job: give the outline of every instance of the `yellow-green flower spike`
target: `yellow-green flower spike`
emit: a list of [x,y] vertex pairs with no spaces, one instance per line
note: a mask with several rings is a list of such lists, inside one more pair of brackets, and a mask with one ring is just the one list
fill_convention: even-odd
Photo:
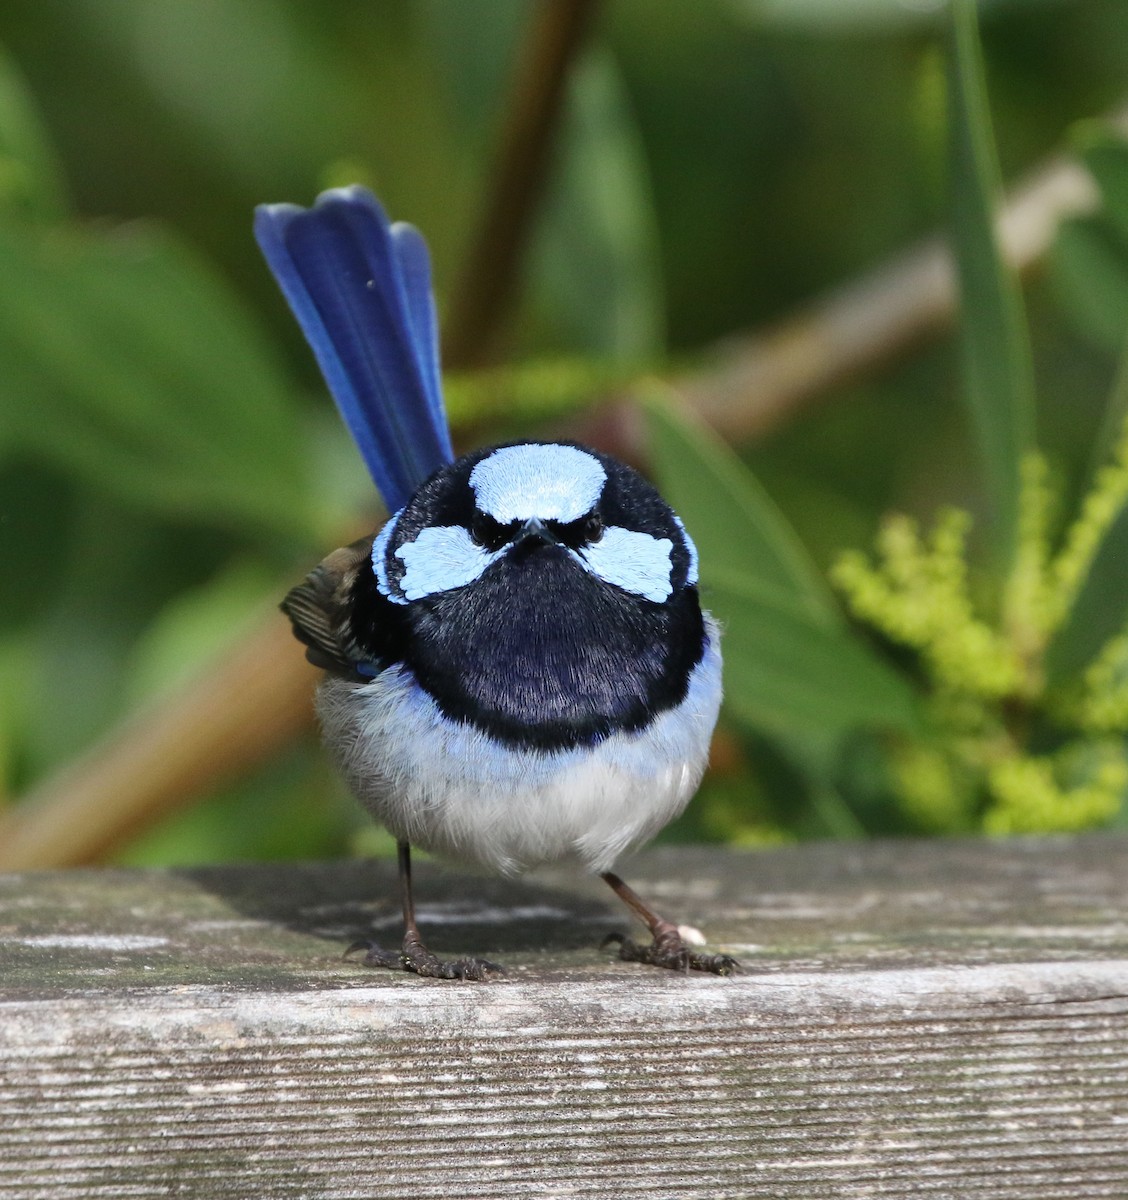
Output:
[[[941,512],[927,538],[911,518],[899,514],[886,519],[878,534],[874,561],[855,550],[842,554],[831,575],[854,616],[917,653],[928,688],[929,736],[898,741],[890,750],[890,779],[904,812],[922,829],[954,831],[980,823],[988,832],[1007,833],[1082,830],[1108,821],[1125,805],[1128,792],[1128,630],[1110,640],[1081,676],[1047,691],[1042,661],[1052,637],[1068,617],[1105,535],[1128,501],[1128,421],[1110,464],[1101,470],[1055,557],[1050,546],[1054,495],[1045,459],[1033,454],[1023,463],[1017,550],[994,619],[975,611],[966,556],[970,516],[956,508]],[[1034,732],[1053,730],[1070,740],[1051,755],[1030,753]]]
[[[987,778],[994,805],[986,813],[984,824],[988,832],[1008,834],[1082,830],[1107,821],[1119,810],[1128,786],[1128,766],[1123,745],[1118,742],[1074,743],[1054,757],[1017,757],[999,762],[989,768]],[[1065,782],[1062,777],[1077,773],[1078,764],[1083,764],[1085,769],[1080,782]]]
[[1080,729],[1093,733],[1128,733],[1128,631],[1110,640],[1084,672],[1080,688],[1059,706],[1060,715]]
[[852,612],[896,641],[920,651],[940,685],[990,698],[1006,696],[1018,689],[1023,677],[1020,661],[1006,640],[975,616],[969,590],[965,553],[970,517],[958,509],[941,512],[927,545],[922,542],[916,524],[909,517],[893,516],[884,523],[877,539],[881,562],[873,567],[864,556],[855,552],[843,555],[833,569],[832,578],[845,595]]

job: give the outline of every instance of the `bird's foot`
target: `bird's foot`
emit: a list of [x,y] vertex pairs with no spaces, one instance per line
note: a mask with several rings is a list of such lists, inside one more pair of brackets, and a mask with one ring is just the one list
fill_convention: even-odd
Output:
[[725,976],[740,973],[741,966],[738,960],[727,955],[702,954],[689,947],[673,924],[664,921],[654,930],[653,941],[643,946],[619,933],[612,933],[604,939],[601,949],[613,944],[619,945],[618,957],[623,961],[638,962],[683,972],[698,971]]
[[488,982],[505,974],[504,967],[484,959],[467,958],[450,961],[441,960],[429,950],[416,935],[409,933],[405,936],[401,951],[388,951],[374,941],[362,940],[353,943],[345,952],[345,957],[362,949],[366,952],[362,963],[368,966],[404,971],[428,978],[451,979],[479,982]]

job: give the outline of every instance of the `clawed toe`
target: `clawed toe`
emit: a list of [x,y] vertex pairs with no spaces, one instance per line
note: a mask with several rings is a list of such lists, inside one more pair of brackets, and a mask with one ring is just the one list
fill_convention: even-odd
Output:
[[345,952],[346,957],[360,950],[365,951],[363,962],[367,966],[407,972],[426,978],[487,982],[505,975],[504,969],[499,965],[484,959],[466,958],[450,961],[440,959],[424,946],[415,918],[411,881],[411,856],[409,842],[401,841],[398,845],[398,861],[405,932],[401,948],[397,951],[386,950],[374,941],[363,939],[353,942]]
[[698,971],[725,976],[742,972],[739,961],[727,955],[711,955],[698,953],[686,944],[674,923],[658,915],[614,872],[602,872],[601,877],[619,897],[652,932],[652,943],[641,946],[622,934],[614,933],[604,939],[603,946],[619,944],[619,959],[652,965],[682,972]]
[[341,957],[347,958],[359,951],[365,950],[364,965],[398,970],[403,969],[400,953],[385,950],[377,942],[363,939],[352,942]]
[[506,974],[505,969],[500,965],[484,959],[468,958],[448,963],[441,963],[444,973],[439,977],[446,978],[455,978],[477,982],[489,982]]
[[504,967],[485,959],[467,958],[450,961],[440,959],[419,942],[408,937],[400,951],[388,951],[374,941],[360,940],[353,943],[345,952],[345,957],[364,949],[364,965],[408,972],[425,978],[454,979],[477,982],[487,982],[505,975]]
[[601,944],[601,948],[618,945],[618,956],[622,961],[637,962],[682,972],[697,971],[724,976],[740,973],[742,969],[738,960],[727,955],[702,954],[690,948],[678,934],[663,932],[649,944],[641,945],[619,933],[609,934]]

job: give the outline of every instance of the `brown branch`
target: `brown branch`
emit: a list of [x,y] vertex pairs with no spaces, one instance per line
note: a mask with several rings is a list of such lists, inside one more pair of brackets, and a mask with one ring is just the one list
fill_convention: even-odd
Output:
[[[951,325],[957,308],[954,270],[944,237],[937,234],[842,286],[831,290],[782,320],[747,336],[730,338],[719,344],[701,369],[670,381],[684,402],[730,441],[743,442],[762,437],[837,387],[894,360]],[[1100,200],[1096,185],[1086,168],[1074,158],[1059,156],[1049,159],[1011,190],[996,223],[1004,259],[1021,275],[1027,275],[1041,263],[1063,220],[1093,211]],[[578,435],[634,461],[643,455],[642,433],[637,411],[629,400],[596,413]],[[1104,118],[1110,126],[1128,138],[1128,104],[1121,105]]]
[[[857,375],[896,358],[926,338],[938,334],[951,324],[958,304],[951,258],[944,240],[936,235],[873,271],[830,292],[788,319],[748,338],[720,347],[713,361],[700,372],[675,383],[687,403],[731,439],[741,441],[761,436],[794,414],[797,409]],[[1014,189],[996,224],[1003,256],[1021,275],[1030,271],[1044,257],[1062,220],[1095,209],[1099,196],[1089,172],[1075,160],[1060,158],[1051,161]],[[1124,129],[1128,132],[1128,113],[1123,113]]]
[[[704,365],[669,382],[682,401],[730,442],[746,442],[763,436],[845,383],[888,364],[952,325],[956,309],[955,276],[946,240],[936,233],[869,272],[822,295],[776,323],[746,335],[727,338],[716,346]],[[1036,267],[1044,257],[1062,221],[1092,211],[1098,204],[1097,188],[1084,166],[1072,158],[1054,157],[1014,188],[998,217],[997,227],[1003,256],[1023,276]],[[569,434],[634,462],[641,462],[646,454],[640,416],[626,388],[624,398],[589,415]],[[1111,115],[1110,122],[1128,136],[1128,106]]]
[[[270,757],[308,725],[311,672],[277,613],[271,610],[236,652],[203,669],[197,681],[126,724],[87,755],[51,779],[0,818],[0,868],[68,865],[92,860],[134,828]],[[951,269],[938,237],[824,297],[768,330],[719,348],[714,365],[677,381],[684,398],[728,437],[737,440],[761,435],[843,380],[879,366],[952,320],[955,304]],[[1088,173],[1072,160],[1055,159],[1012,194],[999,219],[1006,257],[1021,271],[1033,267],[1046,252],[1062,219],[1093,209],[1097,194]],[[594,442],[637,453],[640,444],[631,407],[619,406],[616,426],[601,420]],[[1128,135],[1127,107],[1114,115],[1114,123]]]
[[232,651],[208,665],[193,682],[121,725],[111,736],[48,780],[0,819],[0,870],[74,865],[96,861],[128,834],[257,765],[303,732],[310,725],[312,673],[279,613],[272,609]]
[[593,19],[599,0],[543,0],[532,7],[532,24],[517,65],[499,139],[490,195],[481,224],[463,267],[447,318],[443,338],[443,358],[448,367],[476,366],[489,360],[493,339],[504,322],[516,294],[520,266],[548,174],[555,133],[563,107],[568,74]]

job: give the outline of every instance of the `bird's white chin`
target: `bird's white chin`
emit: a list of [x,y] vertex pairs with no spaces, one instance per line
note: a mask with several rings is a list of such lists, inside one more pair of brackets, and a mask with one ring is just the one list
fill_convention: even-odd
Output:
[[686,699],[639,731],[615,733],[596,746],[556,751],[506,748],[472,725],[448,720],[404,667],[393,667],[365,685],[328,677],[319,689],[317,705],[327,746],[356,796],[395,837],[450,859],[510,876],[547,862],[574,857],[593,871],[607,871],[624,852],[647,841],[683,810],[700,782],[721,698],[721,663],[715,625],[709,620],[706,654],[691,673]]

